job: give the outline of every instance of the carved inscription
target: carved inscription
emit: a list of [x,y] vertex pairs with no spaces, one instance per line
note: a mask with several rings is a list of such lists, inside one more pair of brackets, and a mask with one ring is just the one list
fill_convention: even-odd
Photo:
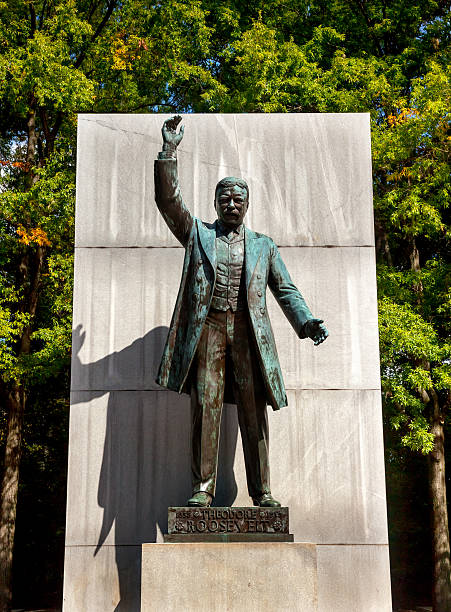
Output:
[[202,508],[186,507],[174,507],[168,509],[168,534],[192,534],[213,533],[217,534],[234,533],[289,533],[289,525],[288,508],[232,507]]

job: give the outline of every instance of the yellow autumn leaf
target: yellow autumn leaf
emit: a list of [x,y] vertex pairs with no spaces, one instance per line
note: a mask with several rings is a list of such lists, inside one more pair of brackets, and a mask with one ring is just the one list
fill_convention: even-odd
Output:
[[45,231],[38,227],[36,228],[31,228],[28,232],[25,227],[20,224],[17,229],[17,233],[19,236],[19,241],[24,244],[28,245],[33,242],[41,246],[50,246],[51,244],[49,240]]

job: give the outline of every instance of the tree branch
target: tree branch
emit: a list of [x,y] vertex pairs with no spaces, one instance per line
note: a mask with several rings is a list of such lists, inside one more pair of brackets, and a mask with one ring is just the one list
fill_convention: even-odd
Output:
[[39,28],[42,29],[43,21],[44,23],[44,18],[47,2],[47,0],[43,0],[43,2],[41,12],[39,18]]
[[[92,36],[91,35],[90,45],[96,40],[103,30],[108,21],[117,5],[118,0],[110,0],[105,15]],[[86,49],[81,52],[79,56],[76,60],[74,64],[74,68],[79,68],[86,56]]]
[[93,16],[96,9],[100,6],[101,2],[102,1],[97,2],[97,3],[93,1],[90,6],[89,9],[87,17],[87,20],[90,24],[90,21]]
[[379,41],[372,31],[374,25],[374,21],[370,19],[366,12],[362,0],[355,0],[355,3],[359,9],[360,12],[364,18],[369,30],[370,35],[374,42],[376,46],[380,56],[383,56],[384,54]]
[[36,13],[33,1],[34,0],[30,0],[29,4],[30,12],[31,32],[30,38],[33,38],[34,34],[36,30]]
[[39,107],[39,115],[41,120],[43,132],[47,143],[50,137],[50,132],[48,124],[47,115],[47,111],[44,107]]

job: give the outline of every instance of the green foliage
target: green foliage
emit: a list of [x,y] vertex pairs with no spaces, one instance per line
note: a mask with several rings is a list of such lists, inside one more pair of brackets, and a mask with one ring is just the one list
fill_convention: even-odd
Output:
[[29,323],[30,319],[28,314],[15,311],[14,308],[18,301],[18,296],[6,288],[2,288],[2,295],[0,299],[0,359],[2,376],[6,380],[17,379],[19,375],[17,371],[17,358],[13,347],[20,337],[25,326]]
[[92,32],[92,26],[77,17],[74,0],[65,3],[61,3],[55,7],[54,14],[46,20],[45,29],[31,32],[26,22],[21,22],[19,38],[8,24],[11,13],[9,6],[0,5],[0,17],[6,44],[3,52],[0,56],[0,96],[15,107],[15,112],[25,115],[29,107],[30,97],[35,97],[38,106],[49,107],[67,112],[80,110],[92,102],[93,89],[92,84],[80,70],[74,70],[72,56],[74,52]]
[[385,230],[391,265],[380,263],[378,273],[380,304],[382,377],[387,413],[393,425],[404,432],[402,442],[411,448],[426,453],[432,449],[432,439],[429,432],[432,397],[437,393],[444,419],[448,418],[449,392],[451,388],[450,303],[451,268],[449,262],[449,224],[448,220],[450,181],[448,121],[447,113],[450,106],[450,82],[446,69],[437,61],[427,61],[423,76],[411,80],[408,94],[397,98],[396,106],[373,130],[375,181],[375,211],[380,224]]
[[[15,381],[26,385],[50,377],[67,365],[70,352],[72,287],[72,253],[74,225],[74,173],[70,159],[64,149],[52,156],[47,165],[37,171],[38,179],[29,190],[5,189],[0,194],[1,243],[0,256],[1,269],[0,284],[0,373],[4,382]],[[40,309],[34,316],[25,311],[26,294],[29,288],[27,283],[17,283],[16,267],[31,257],[37,245],[44,246],[49,252],[40,283]],[[29,355],[17,351],[17,343],[27,324],[33,327],[32,340],[34,349]],[[6,176],[2,182],[7,187],[11,177]]]
[[[397,443],[427,454],[433,445],[430,429],[431,405],[437,401],[444,420],[449,419],[451,280],[449,261],[449,113],[450,104],[449,59],[450,29],[448,8],[438,0],[344,2],[340,0],[254,0],[167,0],[155,3],[138,0],[88,2],[84,0],[0,0],[0,374],[0,398],[16,383],[28,391],[31,422],[25,433],[26,457],[51,473],[54,467],[44,449],[58,443],[58,426],[51,441],[45,441],[44,428],[33,430],[46,406],[43,395],[44,384],[58,390],[49,411],[55,423],[66,418],[71,327],[71,297],[74,223],[76,112],[369,112],[371,117],[380,311],[382,380],[385,414]],[[0,403],[0,422],[4,441],[6,412]]]

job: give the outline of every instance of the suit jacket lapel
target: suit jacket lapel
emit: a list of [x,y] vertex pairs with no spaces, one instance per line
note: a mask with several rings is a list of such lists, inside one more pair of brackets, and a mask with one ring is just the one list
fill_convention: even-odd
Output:
[[201,221],[197,222],[199,239],[203,249],[207,256],[215,273],[216,271],[216,245],[215,241],[216,237],[216,222],[209,228],[205,227]]
[[245,228],[245,272],[246,288],[248,289],[251,279],[259,258],[261,251],[261,247],[260,242],[254,232],[246,227]]

